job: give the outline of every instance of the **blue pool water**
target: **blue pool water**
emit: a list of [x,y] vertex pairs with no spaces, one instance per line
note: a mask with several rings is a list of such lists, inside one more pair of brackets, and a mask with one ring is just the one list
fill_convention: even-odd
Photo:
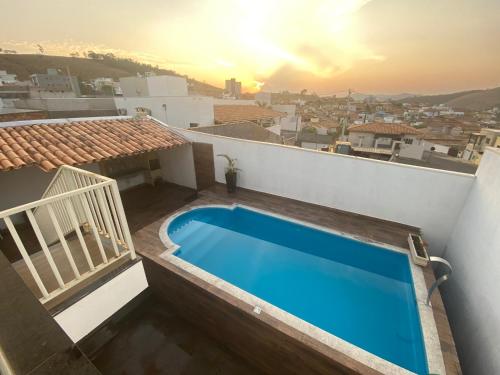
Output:
[[180,215],[171,222],[167,230],[172,241],[180,246],[174,255],[328,332],[391,362],[419,374],[427,374],[427,365],[409,262],[407,255],[260,213],[241,207],[232,209],[208,207],[195,209]]

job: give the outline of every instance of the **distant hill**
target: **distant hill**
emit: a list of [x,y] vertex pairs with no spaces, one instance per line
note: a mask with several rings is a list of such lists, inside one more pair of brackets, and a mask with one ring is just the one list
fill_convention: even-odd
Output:
[[[117,80],[121,77],[134,76],[138,73],[153,72],[157,74],[162,74],[182,76],[174,71],[161,68],[127,59],[117,58],[113,56],[103,56],[99,59],[58,56],[24,54],[0,54],[0,70],[5,70],[11,73],[17,74],[19,80],[29,80],[29,76],[34,73],[45,73],[48,68],[59,68],[65,71],[68,67],[72,75],[78,76],[81,81],[86,81],[100,77],[110,77]],[[196,80],[191,78],[187,78],[190,85],[190,93],[194,94],[219,96],[222,92],[222,89]]]
[[358,101],[362,101],[369,98],[374,98],[377,100],[381,101],[394,100],[396,101],[415,96],[416,95],[408,93],[392,94],[369,94],[357,93],[357,92],[350,95],[353,99]]
[[422,103],[429,105],[447,104],[456,109],[469,110],[483,110],[491,108],[495,106],[500,106],[500,87],[497,88],[481,90],[472,90],[440,95],[432,95],[416,96],[399,100],[399,102],[404,102],[413,104]]

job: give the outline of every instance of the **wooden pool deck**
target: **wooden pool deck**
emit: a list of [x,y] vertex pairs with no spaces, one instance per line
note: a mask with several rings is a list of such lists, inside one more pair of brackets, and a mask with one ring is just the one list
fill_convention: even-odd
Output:
[[[193,196],[192,190],[171,185],[165,185],[162,190],[151,195],[145,190],[136,190],[122,195],[126,212],[133,233],[133,238],[137,252],[144,257],[148,277],[155,279],[162,268],[175,273],[196,285],[200,299],[205,298],[206,303],[211,303],[210,297],[200,289],[204,287],[230,304],[237,305],[242,309],[248,308],[232,297],[224,294],[209,285],[202,285],[190,275],[178,270],[159,256],[165,249],[158,235],[160,227],[167,217],[178,210],[183,210],[189,207],[208,204],[231,204],[238,203],[280,214],[362,238],[366,240],[384,243],[407,249],[407,236],[409,232],[418,233],[420,229],[400,224],[271,195],[248,190],[240,189],[234,194],[227,194],[224,185],[216,185]],[[326,356],[334,359],[340,363],[336,373],[375,373],[350,358],[340,353],[313,343],[309,340],[263,314],[259,318],[259,322],[248,320],[253,324],[265,323],[275,327],[285,334],[295,336],[299,343],[290,344],[289,350],[295,351],[298,357],[309,358],[305,352],[312,347],[322,356],[310,365],[315,368],[302,368],[311,373],[324,373],[329,371],[322,360]],[[440,294],[435,292],[432,299],[433,312],[438,332],[447,374],[462,374],[446,313]],[[244,346],[233,349],[248,357],[255,356],[255,361],[266,371],[266,365],[274,358],[264,358],[266,354],[263,348],[249,348]],[[151,200],[151,204],[143,201],[142,207],[135,207],[127,202],[134,201],[134,196],[140,195],[147,200],[155,194],[161,197],[161,203]],[[202,314],[203,306],[199,301],[198,311],[184,311],[185,318],[197,320],[197,315]],[[428,288],[434,280],[434,273],[429,266],[423,271]],[[214,322],[206,322],[206,326],[215,336],[224,334],[224,327],[212,327]],[[160,294],[167,285],[158,284],[156,292]],[[175,298],[183,298],[181,293]],[[219,313],[229,313],[224,310]],[[300,346],[301,341],[306,346]],[[151,286],[155,293],[155,286]]]

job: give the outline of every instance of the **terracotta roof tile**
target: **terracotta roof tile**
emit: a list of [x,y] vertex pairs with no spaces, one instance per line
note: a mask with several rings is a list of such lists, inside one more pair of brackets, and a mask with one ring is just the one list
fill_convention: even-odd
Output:
[[72,165],[90,163],[112,158],[134,155],[156,150],[172,148],[189,142],[184,138],[152,119],[116,119],[96,120],[87,120],[62,123],[19,125],[0,127],[0,171],[6,171],[32,165],[36,165],[45,171],[51,170],[65,164]]
[[266,120],[278,117],[283,117],[287,115],[282,112],[275,111],[271,109],[254,105],[214,105],[214,118],[216,123],[238,122],[245,121],[251,121]]
[[397,135],[408,134],[412,134],[417,135],[422,133],[420,131],[410,126],[405,124],[395,123],[367,123],[369,124],[354,125],[348,128],[348,132],[359,132],[380,134]]

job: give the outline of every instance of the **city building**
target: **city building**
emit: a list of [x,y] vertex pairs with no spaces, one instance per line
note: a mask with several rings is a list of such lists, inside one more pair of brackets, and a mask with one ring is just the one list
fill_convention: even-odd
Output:
[[469,140],[462,155],[463,159],[479,163],[486,148],[489,147],[500,148],[500,129],[488,129],[483,128],[480,132],[472,133],[469,138]]
[[236,99],[240,98],[241,94],[241,82],[237,81],[236,81],[235,77],[225,81],[225,89],[224,93],[229,97],[236,98]]
[[328,134],[319,134],[321,133],[307,131],[307,129],[303,129],[302,131],[298,133],[297,138],[296,144],[300,147],[313,150],[324,151],[328,151],[330,146],[332,145],[335,138],[334,135]]
[[81,95],[80,90],[79,81],[77,77],[64,74],[60,69],[49,68],[46,73],[36,73],[31,75],[31,81],[33,85],[38,91],[57,92],[71,92],[77,97]]
[[188,95],[188,86],[185,77],[147,75],[143,77],[130,77],[120,78],[120,86],[124,96],[114,98],[115,104],[119,114],[132,116],[139,115],[150,115],[159,120],[172,126],[183,128],[211,125],[214,125],[214,106],[212,97],[202,96],[192,96]]
[[14,84],[18,82],[17,80],[17,76],[16,74],[12,74],[6,73],[8,72],[4,70],[0,70],[0,86]]
[[124,97],[150,97],[181,96],[183,97],[188,96],[188,86],[186,78],[177,76],[162,75],[158,76],[151,74],[143,76],[126,77],[120,78],[120,86]]

